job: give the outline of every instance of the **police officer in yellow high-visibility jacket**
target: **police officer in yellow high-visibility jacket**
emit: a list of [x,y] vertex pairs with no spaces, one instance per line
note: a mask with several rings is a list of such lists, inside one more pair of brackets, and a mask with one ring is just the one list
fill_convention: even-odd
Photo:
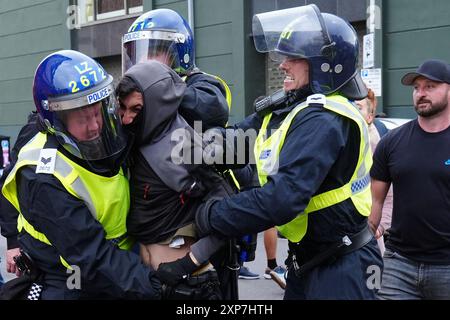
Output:
[[[41,299],[82,299],[86,298],[111,299],[152,299],[160,297],[160,283],[153,270],[142,265],[138,256],[128,250],[133,242],[127,237],[126,222],[129,206],[129,186],[120,164],[126,148],[126,140],[122,132],[118,111],[115,101],[112,79],[97,62],[83,54],[70,50],[62,50],[43,58],[36,71],[33,89],[34,99],[39,116],[47,131],[38,133],[20,150],[17,161],[4,183],[2,194],[19,211],[18,226],[20,246],[33,261],[31,268],[40,270],[41,275],[36,282],[42,286]],[[36,290],[31,296],[37,299]]]
[[[209,200],[197,212],[196,223],[200,232],[237,236],[247,233],[263,231],[275,225],[283,236],[289,240],[290,256],[285,299],[374,299],[382,265],[381,255],[372,234],[366,226],[371,204],[369,173],[371,157],[367,125],[352,100],[366,96],[367,92],[362,83],[357,68],[358,45],[355,31],[346,21],[334,15],[321,13],[315,5],[301,7],[255,15],[253,22],[253,32],[256,48],[260,51],[269,51],[281,60],[280,69],[285,72],[284,89],[288,98],[266,114],[253,114],[239,124],[239,128],[254,128],[260,130],[253,149],[261,187],[220,201]],[[281,26],[281,21],[286,21],[276,34],[276,28]]]

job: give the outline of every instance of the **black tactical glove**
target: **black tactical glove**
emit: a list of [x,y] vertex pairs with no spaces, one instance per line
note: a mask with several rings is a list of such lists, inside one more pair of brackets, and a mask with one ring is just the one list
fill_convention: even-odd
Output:
[[198,238],[202,238],[212,233],[213,231],[210,222],[210,212],[211,208],[216,202],[220,200],[219,198],[211,198],[206,201],[201,203],[197,209],[195,216],[195,225],[197,236]]
[[189,253],[184,257],[176,260],[172,262],[162,263],[159,266],[156,272],[157,276],[161,282],[170,286],[174,286],[180,282],[199,268],[191,259]]
[[210,270],[200,274],[200,275],[191,276],[184,281],[172,287],[164,284],[162,290],[161,298],[164,300],[219,300],[223,299],[218,276],[216,271]]

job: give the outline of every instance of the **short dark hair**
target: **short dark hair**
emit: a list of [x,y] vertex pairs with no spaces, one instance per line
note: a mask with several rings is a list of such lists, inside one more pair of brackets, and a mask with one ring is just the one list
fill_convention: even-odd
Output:
[[127,96],[136,91],[142,93],[141,89],[135,81],[131,78],[127,76],[124,76],[119,82],[115,90],[116,97],[121,101],[127,97]]

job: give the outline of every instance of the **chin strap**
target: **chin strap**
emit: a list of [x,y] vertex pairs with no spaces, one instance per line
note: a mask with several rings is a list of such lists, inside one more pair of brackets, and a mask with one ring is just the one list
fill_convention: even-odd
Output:
[[300,102],[306,99],[309,95],[313,94],[312,90],[310,89],[309,85],[307,85],[297,90],[295,90],[289,91],[287,95],[288,95],[287,105],[292,105],[296,103]]

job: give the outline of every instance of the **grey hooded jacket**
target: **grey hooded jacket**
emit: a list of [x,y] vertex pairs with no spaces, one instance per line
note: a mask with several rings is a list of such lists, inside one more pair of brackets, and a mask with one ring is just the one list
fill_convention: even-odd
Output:
[[211,169],[201,164],[202,148],[202,137],[192,129],[178,112],[182,100],[186,89],[185,83],[172,69],[163,64],[153,61],[142,63],[138,64],[129,69],[125,75],[133,80],[141,89],[143,93],[144,106],[139,115],[139,124],[135,131],[135,149],[131,171],[131,206],[128,221],[128,232],[142,243],[146,244],[164,241],[173,236],[178,229],[193,222],[195,212],[204,195],[223,183],[222,178]]

